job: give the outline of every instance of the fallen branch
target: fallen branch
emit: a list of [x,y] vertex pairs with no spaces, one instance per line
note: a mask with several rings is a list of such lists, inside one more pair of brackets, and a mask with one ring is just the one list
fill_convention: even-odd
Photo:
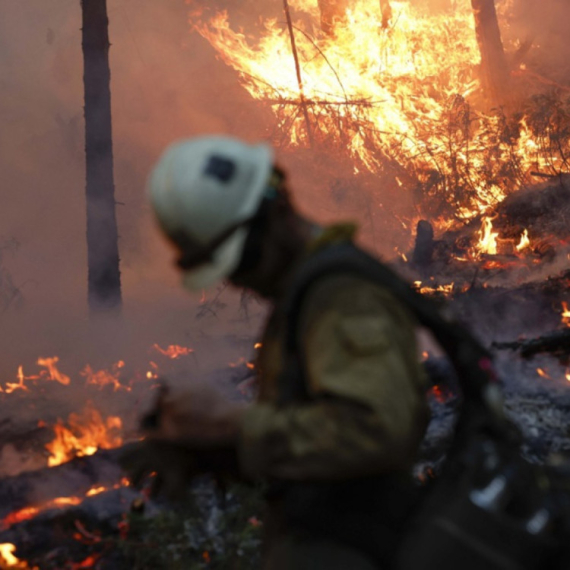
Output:
[[531,358],[539,354],[548,353],[557,357],[564,361],[570,359],[570,329],[555,331],[544,336],[532,339],[525,339],[509,342],[497,342],[493,343],[492,347],[499,350],[510,350],[519,351],[522,357],[527,358]]

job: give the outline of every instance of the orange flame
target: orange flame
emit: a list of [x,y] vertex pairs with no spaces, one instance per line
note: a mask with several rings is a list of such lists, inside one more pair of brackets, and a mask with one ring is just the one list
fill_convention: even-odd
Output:
[[18,372],[18,383],[7,383],[6,385],[5,392],[8,394],[18,389],[24,390],[25,391],[29,391],[28,387],[24,385],[25,377],[23,371],[23,367],[19,365]]
[[521,239],[520,243],[516,246],[516,251],[520,252],[529,247],[530,247],[530,241],[527,228],[525,229],[521,237]]
[[86,378],[86,384],[96,385],[102,388],[107,385],[111,385],[114,391],[122,389],[131,391],[130,387],[122,385],[119,380],[119,376],[121,371],[125,365],[124,361],[119,361],[113,365],[110,371],[106,370],[100,370],[95,372],[89,364],[79,373]]
[[153,344],[152,348],[162,354],[172,359],[176,359],[182,356],[186,356],[193,353],[195,351],[190,348],[177,345],[170,345],[165,349],[161,348],[158,344]]
[[551,379],[551,377],[545,370],[541,368],[537,368],[537,373],[538,373],[540,377],[547,379]]
[[562,323],[567,326],[570,326],[570,310],[567,302],[562,302],[562,313],[561,315],[562,319]]
[[483,218],[481,229],[479,233],[480,237],[478,244],[476,246],[476,250],[478,254],[497,255],[497,238],[499,234],[493,231],[492,218]]
[[81,504],[85,498],[94,496],[104,492],[125,487],[130,486],[128,479],[123,478],[120,482],[108,487],[102,486],[93,487],[86,492],[84,497],[73,496],[71,497],[58,497],[35,506],[26,507],[10,513],[1,521],[0,528],[6,529],[15,524],[34,518],[39,514],[48,510],[62,508],[70,506],[75,506]]
[[9,543],[0,544],[0,568],[2,570],[11,568],[25,570],[31,570],[27,563],[19,560],[14,554],[16,550],[16,545]]
[[41,366],[46,367],[48,372],[48,379],[56,381],[64,385],[69,385],[71,381],[69,377],[59,371],[56,365],[59,361],[59,357],[55,356],[50,358],[38,358],[37,364]]
[[92,455],[99,449],[110,449],[122,445],[122,438],[119,434],[122,428],[122,420],[115,416],[109,416],[104,420],[99,411],[93,408],[89,403],[81,415],[73,413],[68,418],[69,429],[60,419],[54,427],[55,439],[44,447],[49,451],[48,463],[50,467],[62,464],[78,456]]

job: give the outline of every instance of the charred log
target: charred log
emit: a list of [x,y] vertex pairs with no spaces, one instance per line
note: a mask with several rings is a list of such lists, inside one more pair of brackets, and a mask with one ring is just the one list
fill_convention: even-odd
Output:
[[567,364],[570,360],[570,329],[551,332],[552,333],[533,339],[525,339],[509,342],[496,342],[491,346],[498,350],[513,350],[519,352],[523,358],[531,358],[539,354],[548,353],[560,359],[562,363]]
[[392,10],[390,0],[380,0],[380,7],[382,18],[382,28],[386,30],[389,26],[392,18]]
[[119,263],[118,240],[114,191],[111,107],[108,22],[106,0],[82,0],[84,73],[85,102],[86,154],[87,247],[88,251],[88,298],[91,311],[119,309],[122,301]]
[[6,516],[15,511],[29,506],[42,504],[62,496],[84,496],[93,486],[109,486],[118,483],[121,479],[123,473],[118,464],[118,458],[124,452],[124,448],[113,450],[102,450],[91,456],[78,458],[56,467],[47,468],[29,472],[0,480],[0,519],[5,520]]
[[474,13],[477,39],[481,54],[481,78],[486,93],[493,103],[501,105],[507,103],[509,84],[509,71],[501,36],[494,0],[471,0]]
[[126,561],[120,558],[115,545],[119,538],[121,524],[127,512],[133,511],[139,500],[139,493],[130,488],[121,488],[86,499],[78,505],[66,508],[49,510],[10,528],[0,532],[0,542],[15,544],[18,557],[27,560],[34,568],[38,563],[42,569],[57,569],[67,567],[71,562],[80,563],[88,557],[94,562],[100,558],[104,568],[115,569],[125,568]]
[[433,226],[427,220],[420,220],[417,225],[416,238],[413,256],[413,263],[420,271],[425,270],[429,267],[432,261],[435,247]]

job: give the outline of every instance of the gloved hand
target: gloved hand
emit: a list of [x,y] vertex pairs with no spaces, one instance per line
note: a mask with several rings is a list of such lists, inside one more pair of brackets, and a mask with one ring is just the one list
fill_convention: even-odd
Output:
[[166,389],[162,390],[152,411],[142,421],[142,427],[146,435],[146,440],[126,447],[120,462],[135,486],[139,486],[147,476],[154,474],[151,487],[151,494],[161,493],[172,499],[181,498],[193,478],[201,474],[210,473],[218,477],[239,477],[239,468],[237,456],[237,439],[243,406],[226,400],[217,392],[206,386],[198,386],[176,393]]
[[244,404],[230,400],[209,384],[203,383],[188,386],[176,390],[165,387],[161,391],[153,409],[143,420],[142,427],[151,437],[173,441],[179,440],[192,441],[194,445],[205,447],[209,445],[217,447],[235,443],[238,437],[242,415],[246,408]]

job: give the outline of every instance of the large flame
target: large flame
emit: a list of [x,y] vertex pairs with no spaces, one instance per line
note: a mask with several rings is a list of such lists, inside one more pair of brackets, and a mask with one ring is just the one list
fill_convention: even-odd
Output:
[[352,0],[345,19],[338,22],[331,34],[321,32],[318,0],[290,0],[301,79],[297,76],[289,31],[282,14],[263,22],[261,31],[256,36],[232,29],[227,11],[212,13],[198,6],[196,0],[187,0],[193,6],[190,18],[191,26],[210,42],[224,62],[239,72],[240,82],[254,98],[269,104],[277,120],[275,141],[283,145],[306,146],[316,141],[353,160],[357,171],[363,168],[375,172],[381,169],[387,157],[394,160],[422,185],[428,195],[435,190],[446,193],[457,217],[470,218],[494,205],[523,182],[529,182],[531,169],[551,172],[566,165],[561,157],[541,153],[541,143],[533,134],[526,118],[516,119],[514,124],[505,130],[507,120],[502,112],[475,112],[467,97],[480,90],[478,74],[480,58],[470,0],[455,0],[448,12],[429,12],[424,2],[392,1],[392,14],[389,27],[383,19],[377,0]]

